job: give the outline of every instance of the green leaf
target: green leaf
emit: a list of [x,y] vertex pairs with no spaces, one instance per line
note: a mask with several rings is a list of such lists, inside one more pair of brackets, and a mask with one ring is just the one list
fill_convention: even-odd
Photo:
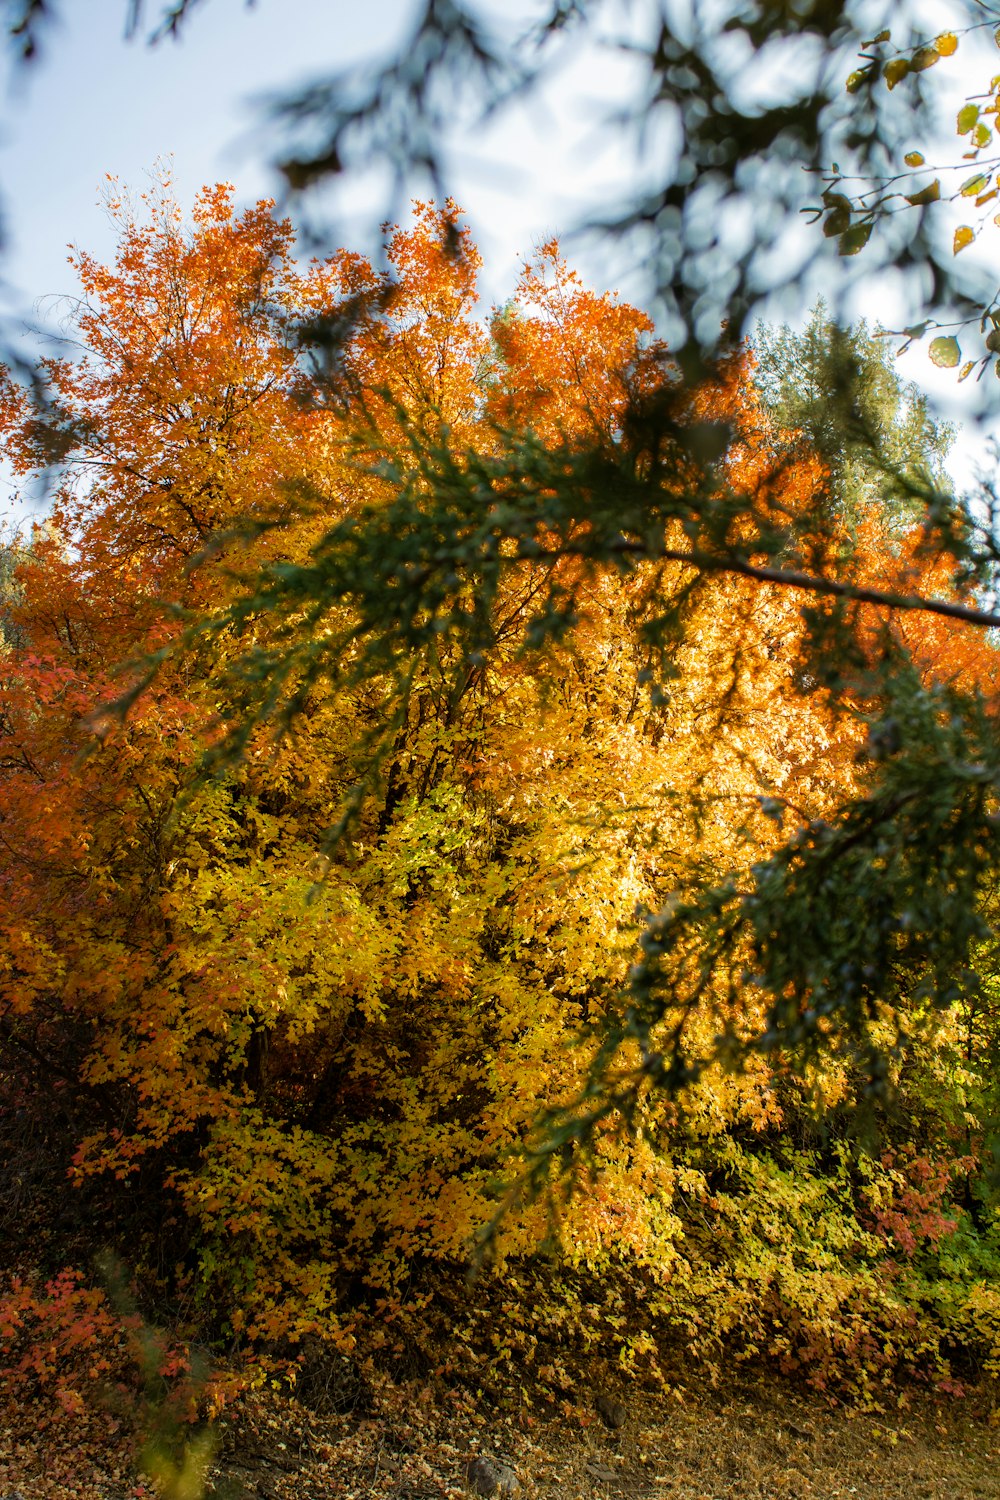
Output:
[[904,161],[906,165],[914,168],[922,166],[925,162],[925,158],[921,152],[917,151],[913,151],[905,154]]
[[934,47],[924,47],[918,49],[913,55],[908,65],[910,71],[922,71],[936,64],[940,59],[941,53]]
[[979,106],[973,103],[966,103],[957,113],[957,132],[961,135],[969,133],[975,126],[979,120],[980,112]]
[[857,93],[864,84],[870,73],[870,69],[863,69],[852,72],[846,82],[846,88],[848,92],[852,94]]
[[854,224],[841,235],[838,246],[839,255],[847,256],[859,253],[867,244],[871,234],[872,226],[871,221]]
[[979,122],[976,126],[973,135],[973,142],[977,149],[982,149],[989,144],[992,138],[992,133],[989,126],[983,122]]
[[884,65],[883,74],[889,89],[891,90],[908,75],[911,69],[910,61],[904,58],[893,58]]
[[823,233],[828,237],[834,237],[847,231],[850,227],[853,204],[846,195],[827,189],[823,194],[823,202],[829,212],[823,222]]
[[958,340],[952,336],[941,336],[933,340],[929,347],[929,357],[936,366],[944,368],[953,368],[959,364],[961,357],[961,350]]
[[963,184],[960,190],[963,196],[975,196],[983,192],[990,181],[990,174],[984,174],[980,173],[969,179]]

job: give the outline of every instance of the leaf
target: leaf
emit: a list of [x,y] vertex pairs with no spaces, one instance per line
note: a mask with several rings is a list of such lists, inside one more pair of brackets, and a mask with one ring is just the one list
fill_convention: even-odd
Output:
[[843,256],[849,256],[859,253],[867,244],[871,234],[872,225],[870,221],[855,223],[841,235],[838,246],[838,253]]
[[913,206],[926,206],[940,199],[940,179],[934,179],[934,181],[912,195],[905,195],[908,203]]
[[904,58],[894,58],[887,62],[883,69],[883,75],[890,91],[912,71],[910,61]]
[[959,252],[973,243],[975,239],[975,232],[970,226],[964,225],[955,230],[953,242],[953,253],[957,255]]
[[975,367],[976,360],[968,360],[962,367],[958,377],[959,383],[967,379]]
[[940,59],[940,54],[933,46],[920,48],[914,53],[909,63],[909,70],[914,72],[923,71],[937,63]]
[[827,215],[823,222],[823,232],[826,237],[834,237],[842,234],[849,229],[851,218],[850,209],[836,208]]
[[1000,353],[1000,329],[993,328],[986,337],[985,341],[987,349],[992,353]]
[[905,154],[904,161],[906,165],[914,168],[922,166],[925,162],[925,158],[921,152],[917,151],[913,151]]
[[829,212],[823,222],[823,232],[828,238],[840,235],[849,229],[853,205],[847,195],[828,190],[823,193],[823,201]]
[[941,368],[953,368],[958,365],[961,358],[961,350],[958,340],[953,336],[940,336],[931,342],[928,352],[932,363]]
[[967,134],[976,126],[980,116],[980,109],[978,105],[973,103],[966,103],[957,113],[957,133],[961,135]]
[[983,192],[990,182],[990,174],[985,174],[979,173],[962,184],[960,191],[963,196],[975,196]]
[[988,124],[981,121],[976,126],[973,135],[973,142],[977,149],[982,149],[991,143],[992,133]]
[[849,76],[846,82],[846,90],[852,94],[857,93],[864,84],[871,71],[870,69],[863,69],[852,72]]
[[939,35],[935,40],[933,44],[935,50],[939,56],[951,56],[956,52],[958,45],[958,38],[953,32],[946,32]]

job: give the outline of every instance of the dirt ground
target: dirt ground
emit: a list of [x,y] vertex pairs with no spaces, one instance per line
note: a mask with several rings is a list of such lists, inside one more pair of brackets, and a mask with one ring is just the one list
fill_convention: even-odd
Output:
[[[437,1394],[415,1387],[387,1391],[363,1410],[325,1415],[275,1392],[242,1397],[221,1423],[219,1445],[206,1479],[205,1500],[455,1500],[472,1494],[467,1467],[480,1455],[513,1470],[521,1500],[793,1500],[1000,1500],[1000,1410],[991,1391],[946,1401],[910,1397],[890,1414],[854,1411],[785,1385],[763,1380],[739,1384],[725,1394],[692,1385],[664,1395],[622,1390],[610,1393],[623,1404],[621,1428],[609,1429],[589,1392],[556,1412],[533,1410],[531,1402],[508,1410],[466,1391]],[[138,1500],[154,1493],[151,1481],[137,1474],[126,1434],[106,1415],[67,1423],[48,1422],[44,1410],[7,1409],[0,1432],[0,1500]]]

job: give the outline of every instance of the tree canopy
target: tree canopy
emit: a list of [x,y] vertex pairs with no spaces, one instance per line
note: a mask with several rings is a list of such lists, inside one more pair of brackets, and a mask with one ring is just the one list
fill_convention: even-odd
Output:
[[[636,691],[653,713],[674,693],[691,619],[722,577],[786,589],[803,611],[801,682],[839,720],[862,723],[867,737],[869,775],[818,825],[773,813],[788,837],[768,860],[726,872],[650,917],[643,962],[635,966],[602,1060],[629,1036],[641,1049],[641,1079],[686,1078],[702,1064],[687,1052],[681,1023],[693,1006],[684,954],[698,951],[699,974],[723,964],[731,983],[757,986],[772,999],[752,1045],[809,1050],[830,1032],[867,1047],[863,1035],[891,997],[890,974],[945,1004],[980,983],[976,957],[990,929],[980,912],[992,864],[995,777],[988,684],[945,677],[928,684],[903,622],[911,612],[964,626],[995,627],[997,542],[991,497],[956,498],[940,466],[941,439],[918,402],[898,421],[898,390],[866,335],[839,336],[833,323],[761,353],[760,388],[774,429],[747,484],[743,466],[733,461],[746,441],[722,396],[740,333],[801,210],[805,166],[820,193],[811,256],[823,238],[870,276],[882,265],[932,278],[930,316],[907,329],[910,340],[942,326],[944,308],[988,322],[990,305],[975,304],[956,253],[943,257],[936,231],[939,191],[897,184],[927,165],[913,148],[900,166],[902,142],[929,128],[926,86],[986,27],[988,7],[974,6],[969,23],[922,39],[893,5],[884,27],[849,6],[733,7],[730,13],[640,6],[629,18],[610,5],[561,5],[533,21],[530,35],[438,0],[418,12],[405,53],[372,72],[338,76],[287,98],[275,120],[307,140],[283,158],[285,179],[299,194],[314,182],[382,159],[394,161],[400,190],[418,170],[443,186],[449,134],[469,110],[480,120],[557,68],[576,39],[632,50],[647,70],[648,88],[624,108],[618,127],[649,140],[668,123],[678,140],[661,184],[602,220],[606,235],[626,236],[654,269],[651,291],[670,352],[651,340],[651,327],[617,377],[623,398],[613,413],[592,407],[546,414],[557,391],[587,389],[587,368],[539,345],[531,352],[539,376],[532,403],[504,395],[511,357],[525,335],[516,306],[496,323],[479,356],[494,371],[489,404],[439,381],[418,417],[395,379],[375,393],[357,354],[408,338],[419,309],[410,306],[401,266],[341,270],[339,283],[311,286],[286,308],[280,341],[292,385],[308,366],[331,410],[353,405],[368,415],[350,458],[355,495],[372,497],[340,514],[310,470],[285,480],[280,464],[248,504],[220,476],[179,501],[176,481],[166,485],[167,508],[182,504],[189,522],[183,538],[165,527],[167,557],[188,558],[240,535],[259,541],[305,508],[325,517],[309,547],[243,570],[244,586],[205,614],[183,598],[190,626],[149,658],[156,668],[186,649],[226,677],[226,730],[208,759],[221,767],[245,752],[263,724],[291,728],[322,682],[392,685],[381,710],[350,747],[355,779],[333,821],[336,837],[359,816],[365,797],[394,764],[393,745],[406,721],[416,676],[434,661],[455,707],[498,645],[500,606],[526,570],[542,570],[527,607],[504,627],[528,655],[560,648],[577,625],[592,578],[607,566],[625,579],[648,565],[664,577],[681,568],[683,589],[663,588],[642,623]],[[79,414],[73,409],[96,392],[60,371],[59,401],[32,429],[35,463],[73,450]],[[964,107],[956,124],[975,162],[978,207],[991,193],[991,101]],[[887,548],[873,573],[857,534],[887,522],[919,522],[919,542]],[[467,289],[475,265],[457,215],[445,214],[441,252]],[[809,359],[828,390],[822,414],[789,389],[795,362]],[[50,8],[35,4],[17,12],[11,33],[32,50]],[[806,498],[798,496],[802,443],[827,464]],[[186,3],[163,10],[154,39],[185,26]],[[526,296],[566,298],[537,274]],[[610,1089],[597,1109],[627,1107],[629,1090]],[[118,707],[128,708],[150,678],[136,677]],[[176,593],[197,592],[197,571],[178,577]],[[489,444],[472,438],[472,416],[491,427]],[[748,954],[743,980],[733,978],[736,951]],[[467,290],[440,315],[453,323]],[[942,334],[929,346],[944,365]]]
[[[550,242],[522,267],[510,300],[487,319],[477,313],[477,249],[456,207],[425,204],[388,233],[385,269],[348,250],[300,267],[290,227],[265,202],[239,213],[226,187],[204,190],[187,221],[164,183],[144,200],[112,199],[120,243],[113,266],[77,255],[79,359],[49,363],[45,403],[11,380],[3,390],[4,450],[25,476],[61,457],[52,517],[8,568],[0,674],[2,1079],[19,1112],[56,1121],[81,1202],[145,1256],[156,1251],[216,1336],[259,1347],[318,1335],[372,1352],[434,1331],[403,1295],[419,1266],[424,1297],[449,1299],[482,1226],[503,1212],[488,1300],[462,1304],[449,1358],[473,1367],[491,1297],[515,1298],[499,1363],[555,1335],[614,1337],[626,1361],[656,1373],[658,1345],[645,1321],[614,1333],[620,1300],[644,1286],[651,1319],[710,1360],[724,1349],[860,1388],[900,1370],[949,1371],[949,1341],[979,1361],[996,1361],[996,1298],[980,1285],[995,1257],[993,967],[992,641],[974,624],[923,607],[886,613],[860,597],[953,600],[949,561],[927,547],[922,521],[871,503],[849,517],[808,438],[777,425],[749,351],[735,348],[691,389],[636,308],[587,288]],[[829,614],[804,615],[780,550],[771,565],[709,566],[754,523],[846,587]],[[302,324],[347,308],[336,378],[303,354]],[[875,1085],[891,1084],[899,1128],[884,1097],[881,1150],[852,1143],[850,1122]],[[57,1317],[50,1303],[18,1286],[3,1306],[13,1329]],[[534,1254],[547,1234],[558,1248],[555,1290]],[[938,1251],[962,1221],[967,1244],[945,1270]],[[561,1168],[547,1196],[524,1190],[553,1162]],[[130,660],[129,714],[109,709]],[[573,1275],[598,1304],[574,1312]],[[615,529],[597,500],[615,483]],[[821,681],[822,644],[841,653]]]

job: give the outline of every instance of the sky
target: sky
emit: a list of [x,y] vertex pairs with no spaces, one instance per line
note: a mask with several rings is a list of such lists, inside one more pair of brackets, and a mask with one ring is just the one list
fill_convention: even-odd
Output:
[[[380,0],[367,5],[340,0],[259,0],[249,8],[240,0],[210,0],[191,13],[181,40],[152,46],[124,39],[125,0],[64,0],[65,20],[50,33],[41,58],[27,70],[8,68],[7,99],[0,113],[0,187],[7,210],[8,240],[5,273],[21,306],[32,307],[38,298],[74,289],[66,259],[67,242],[106,255],[114,246],[98,200],[105,173],[140,191],[157,159],[170,157],[178,198],[184,205],[206,182],[233,181],[241,202],[280,193],[281,183],[267,161],[275,141],[261,125],[260,101],[267,93],[392,51],[406,34],[415,9],[414,0]],[[584,110],[568,123],[566,111],[540,102],[504,122],[503,132],[473,143],[457,141],[452,156],[455,186],[487,258],[487,297],[502,297],[515,278],[518,257],[580,217],[581,205],[622,167],[597,125],[604,103],[611,104],[629,69],[605,67],[583,85]],[[353,248],[371,249],[381,206],[370,189],[355,187],[343,225]],[[149,20],[159,11],[159,0],[147,0]]]
[[[181,41],[151,46],[124,37],[126,0],[63,0],[64,20],[49,32],[39,60],[28,69],[9,68],[0,121],[0,191],[5,208],[7,249],[0,266],[7,283],[6,305],[20,324],[58,326],[61,296],[75,291],[67,246],[73,244],[110,260],[115,242],[99,201],[106,173],[141,192],[156,161],[169,157],[177,196],[186,205],[206,182],[232,181],[240,202],[280,193],[280,182],[268,162],[276,141],[263,125],[262,97],[329,71],[377,59],[399,47],[415,12],[414,0],[255,0],[204,0],[188,18]],[[580,58],[563,94],[551,92],[503,118],[492,132],[454,142],[450,162],[455,195],[466,211],[486,262],[482,282],[485,306],[502,301],[512,287],[520,259],[551,235],[564,236],[596,202],[612,198],[634,166],[623,143],[603,127],[604,113],[636,83],[635,64],[605,55]],[[352,183],[348,198],[339,201],[335,242],[374,253],[383,204],[375,183]],[[572,243],[571,255],[589,282],[641,298],[627,266],[611,263],[596,247]],[[954,376],[936,376],[919,352],[907,360],[904,372],[945,396],[955,396]],[[533,0],[504,0],[497,13],[510,25],[530,12]],[[869,316],[896,315],[890,287],[870,298]],[[161,0],[147,0],[147,24],[160,12]]]

